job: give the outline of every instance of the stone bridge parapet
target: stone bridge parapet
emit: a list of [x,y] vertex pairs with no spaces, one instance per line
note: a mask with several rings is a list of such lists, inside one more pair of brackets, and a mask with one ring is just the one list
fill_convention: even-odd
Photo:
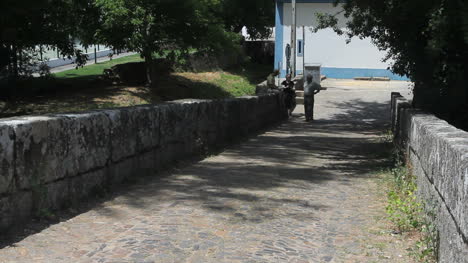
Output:
[[243,97],[220,100],[181,100],[158,105],[150,105],[94,111],[82,113],[69,113],[40,116],[22,117],[0,120],[0,232],[21,223],[43,211],[60,209],[88,196],[94,191],[121,183],[128,178],[145,175],[151,175],[174,162],[188,157],[202,154],[260,130],[287,117],[281,94],[261,96]]
[[468,262],[468,133],[457,128],[431,114],[426,113],[411,107],[411,103],[398,93],[393,93],[391,102],[392,108],[392,127],[396,144],[400,146],[417,179],[419,197],[425,205],[426,211],[436,227],[439,240],[438,254],[440,262]]

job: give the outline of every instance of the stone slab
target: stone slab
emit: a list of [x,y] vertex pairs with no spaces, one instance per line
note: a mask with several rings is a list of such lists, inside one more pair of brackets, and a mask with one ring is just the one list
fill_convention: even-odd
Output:
[[116,109],[103,111],[110,120],[111,149],[112,161],[114,162],[118,162],[128,157],[135,156],[139,153],[157,146],[159,143],[159,108],[154,106],[139,106],[137,107]]
[[13,225],[19,225],[25,221],[32,216],[33,206],[33,197],[32,192],[27,191],[27,192],[21,191],[5,197],[0,197],[0,233],[9,229]]
[[9,192],[14,191],[15,187],[14,174],[14,132],[11,127],[0,122],[0,195]]
[[102,170],[95,171],[81,175],[71,178],[69,182],[70,200],[74,205],[83,199],[85,199],[89,196],[90,198],[95,197],[92,195],[98,195],[102,191],[108,187],[107,181],[108,169],[100,169]]
[[[248,97],[220,100],[183,100],[157,105],[151,105],[76,113],[57,114],[42,116],[33,116],[2,120],[0,124],[0,160],[1,164],[0,185],[1,206],[2,216],[9,218],[20,217],[24,219],[36,212],[60,209],[85,197],[93,192],[96,187],[106,187],[123,182],[134,177],[154,174],[158,170],[177,161],[223,146],[227,142],[255,131],[275,121],[282,120],[285,109],[278,103],[280,94],[257,97]],[[16,213],[12,209],[20,198],[18,193],[29,193],[30,199],[24,205],[29,213]],[[4,219],[0,224],[5,227],[16,222]]]
[[65,118],[50,116],[36,116],[32,117],[26,117],[4,122],[11,126],[15,133],[15,162],[17,177],[17,184],[20,189],[29,189],[40,184],[44,184],[50,182],[63,178],[75,172],[77,164],[70,142],[72,141],[74,129],[71,122]]
[[396,142],[402,145],[407,144],[406,153],[408,153],[408,160],[417,179],[418,187],[418,195],[426,206],[426,210],[432,221],[437,227],[440,245],[439,250],[439,262],[464,262],[468,255],[468,132],[457,129],[446,122],[430,114],[424,113],[414,109],[406,108],[398,110],[398,102],[399,98],[395,98],[395,108],[392,118],[399,120],[397,126],[398,135]]
[[111,140],[110,129],[111,121],[104,111],[96,111],[80,114],[68,114],[58,115],[61,117],[66,117],[71,122],[72,132],[71,140],[69,143],[73,158],[77,163],[77,168],[73,174],[73,176],[86,173],[100,168],[104,168],[111,160]]

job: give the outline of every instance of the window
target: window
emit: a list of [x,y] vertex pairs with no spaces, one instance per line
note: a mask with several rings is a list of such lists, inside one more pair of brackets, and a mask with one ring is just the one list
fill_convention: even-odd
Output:
[[298,40],[297,47],[297,55],[298,57],[302,57],[303,55],[303,40]]

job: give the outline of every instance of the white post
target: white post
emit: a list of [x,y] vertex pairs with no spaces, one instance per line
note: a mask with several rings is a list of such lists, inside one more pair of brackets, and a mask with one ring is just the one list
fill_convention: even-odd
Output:
[[305,26],[302,26],[302,31],[303,35],[302,42],[302,47],[303,63],[303,76],[305,80],[305,58],[306,54],[305,51],[306,41]]
[[292,70],[291,74],[293,78],[296,76],[296,55],[297,57],[296,50],[296,24],[296,0],[292,0],[292,16],[291,35],[291,46]]

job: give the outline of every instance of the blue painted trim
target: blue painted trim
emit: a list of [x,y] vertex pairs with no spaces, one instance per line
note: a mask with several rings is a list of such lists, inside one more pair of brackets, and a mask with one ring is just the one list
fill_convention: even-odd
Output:
[[276,8],[275,29],[275,61],[274,68],[280,70],[281,73],[283,67],[279,68],[278,67],[279,63],[284,61],[283,60],[283,29],[284,31],[283,22],[283,14],[284,14],[283,10],[284,7],[282,2],[277,2],[276,4]]
[[[391,72],[390,70],[382,69],[373,69],[351,68],[341,68],[325,67],[321,67],[321,74],[327,76],[327,78],[342,79],[352,79],[356,77],[388,77],[392,80],[400,80],[409,81],[410,79],[406,76],[400,76]],[[286,76],[286,71],[281,69],[281,76]],[[302,70],[297,70],[295,74],[302,74]]]
[[351,79],[355,77],[388,77],[392,80],[409,80],[408,76],[400,76],[394,73],[389,70],[383,69],[373,69],[351,68],[343,68],[323,67],[320,74],[325,75],[329,78],[346,79]]

